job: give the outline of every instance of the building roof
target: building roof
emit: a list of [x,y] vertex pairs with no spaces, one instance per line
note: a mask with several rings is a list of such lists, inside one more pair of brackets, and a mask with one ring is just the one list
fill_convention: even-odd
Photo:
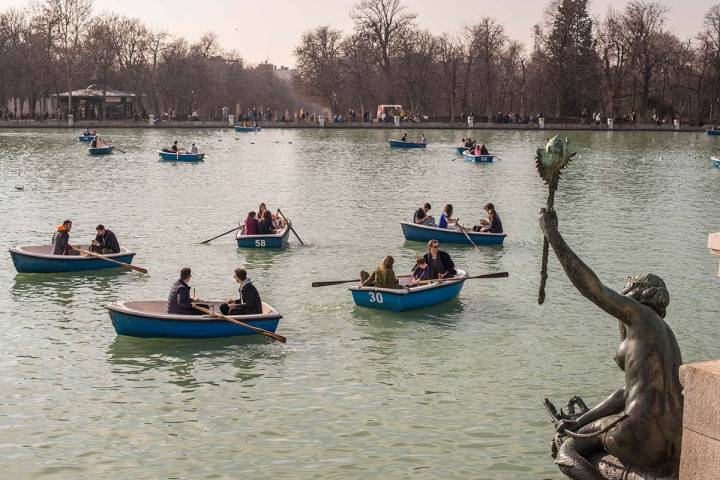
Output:
[[[89,85],[87,88],[78,90],[72,91],[72,97],[86,97],[103,98],[103,91],[95,85]],[[136,95],[132,93],[115,90],[108,88],[106,91],[105,97],[135,97]],[[53,96],[64,97],[68,97],[68,92],[63,92]]]

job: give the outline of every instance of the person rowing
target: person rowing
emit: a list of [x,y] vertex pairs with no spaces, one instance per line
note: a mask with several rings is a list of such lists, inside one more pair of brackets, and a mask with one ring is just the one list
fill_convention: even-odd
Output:
[[258,223],[258,235],[268,235],[275,234],[275,230],[274,228],[272,215],[270,211],[265,210],[262,217]]
[[404,133],[401,139],[401,142],[407,142],[407,133]]
[[452,204],[447,204],[444,208],[437,226],[438,228],[451,229],[456,229],[457,225],[457,219],[452,217],[453,212],[453,208]]
[[431,278],[436,279],[441,279],[454,277],[457,273],[454,263],[448,253],[440,250],[440,245],[439,241],[433,239],[428,242],[428,252],[423,257],[426,263],[431,270]]
[[107,229],[100,223],[96,228],[96,232],[97,234],[94,240],[92,240],[89,250],[92,252],[103,254],[115,254],[120,252],[120,247],[116,235],[112,231]]

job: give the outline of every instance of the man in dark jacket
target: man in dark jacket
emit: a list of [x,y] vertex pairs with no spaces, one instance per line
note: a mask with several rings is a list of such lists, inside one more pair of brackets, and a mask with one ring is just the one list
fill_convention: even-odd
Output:
[[91,251],[103,254],[114,254],[120,252],[120,247],[116,235],[112,231],[107,229],[101,224],[96,227],[97,235],[91,246]]
[[239,268],[235,270],[235,281],[240,284],[239,293],[241,298],[234,300],[230,299],[219,308],[224,315],[250,315],[262,313],[262,303],[259,293],[248,277],[246,270]]
[[454,277],[457,273],[454,263],[448,253],[439,250],[439,241],[435,240],[430,240],[428,243],[429,252],[424,255],[425,262],[431,270],[431,277],[435,279],[441,279]]
[[64,220],[62,225],[58,226],[57,230],[54,234],[52,239],[53,251],[53,255],[72,255],[76,254],[69,243],[69,233],[72,227],[72,222],[69,220]]
[[167,313],[186,315],[191,315],[200,314],[200,312],[194,310],[192,306],[193,300],[190,294],[190,287],[188,284],[191,278],[191,269],[186,267],[181,269],[180,274],[180,279],[174,283],[169,294],[167,304]]

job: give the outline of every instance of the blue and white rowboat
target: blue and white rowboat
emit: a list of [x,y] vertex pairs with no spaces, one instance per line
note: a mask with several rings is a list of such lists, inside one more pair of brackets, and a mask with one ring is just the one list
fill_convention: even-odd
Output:
[[158,153],[161,159],[167,161],[197,162],[204,161],[204,153],[199,153],[195,154],[191,153],[169,152],[165,152],[161,150],[158,150]]
[[[128,301],[104,306],[108,309],[113,326],[117,334],[136,337],[151,338],[188,338],[197,339],[254,335],[258,333],[243,326],[226,321],[203,315],[185,315],[167,314],[167,301]],[[256,315],[234,315],[229,318],[275,333],[282,315],[269,305],[263,303],[263,313]],[[211,302],[210,309],[219,312],[219,302]]]
[[236,239],[238,247],[243,248],[264,248],[281,249],[287,247],[290,232],[289,227],[285,227],[275,234],[267,235],[244,235],[241,233],[245,230],[240,229],[236,235]]
[[112,152],[114,148],[113,144],[108,146],[100,147],[92,147],[88,149],[90,155],[103,155],[112,153]]
[[463,155],[465,151],[469,150],[466,148],[468,147],[460,146],[459,146],[454,148],[455,152],[459,155]]
[[711,157],[711,161],[712,161],[714,166],[720,168],[720,158],[716,157]]
[[[362,307],[398,312],[432,306],[452,300],[458,296],[463,287],[467,272],[458,269],[456,277],[445,280],[406,289],[392,289],[354,286],[350,288],[355,304]],[[405,279],[400,279],[402,285]]]
[[491,163],[495,160],[493,155],[471,155],[467,149],[463,153],[464,161],[476,163]]
[[705,133],[709,136],[720,136],[720,129],[707,129]]
[[414,148],[426,148],[427,144],[428,143],[409,142],[397,140],[389,140],[389,146],[392,148],[403,148],[407,149]]
[[235,126],[234,128],[236,132],[258,132],[262,130],[261,127],[257,126]]
[[[416,224],[409,222],[401,222],[402,229],[406,240],[426,242],[433,239],[443,243],[471,244],[463,232],[459,230],[434,227]],[[498,234],[494,233],[473,232],[466,229],[467,236],[468,235],[477,246],[485,245],[501,245],[507,235],[503,233]]]
[[94,138],[95,140],[96,135],[80,135],[79,137],[79,141],[82,142],[91,142]]
[[[69,272],[117,268],[122,268],[116,264],[94,257],[78,255],[52,255],[53,245],[42,245],[40,246],[30,246],[18,247],[9,249],[13,263],[18,273],[50,273]],[[135,253],[121,246],[121,251],[116,254],[109,254],[103,255],[111,259],[128,264],[132,263]],[[75,245],[76,249],[81,246]]]

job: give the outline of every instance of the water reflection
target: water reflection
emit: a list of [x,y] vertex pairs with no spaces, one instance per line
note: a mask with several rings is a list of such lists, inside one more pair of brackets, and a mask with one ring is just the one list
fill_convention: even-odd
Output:
[[40,299],[56,303],[62,306],[67,306],[71,305],[76,294],[81,298],[90,291],[98,295],[97,302],[106,303],[118,300],[117,285],[123,278],[133,273],[123,269],[109,269],[95,272],[91,271],[80,273],[76,272],[37,274],[17,274],[10,289],[11,296],[16,300],[21,302]]

